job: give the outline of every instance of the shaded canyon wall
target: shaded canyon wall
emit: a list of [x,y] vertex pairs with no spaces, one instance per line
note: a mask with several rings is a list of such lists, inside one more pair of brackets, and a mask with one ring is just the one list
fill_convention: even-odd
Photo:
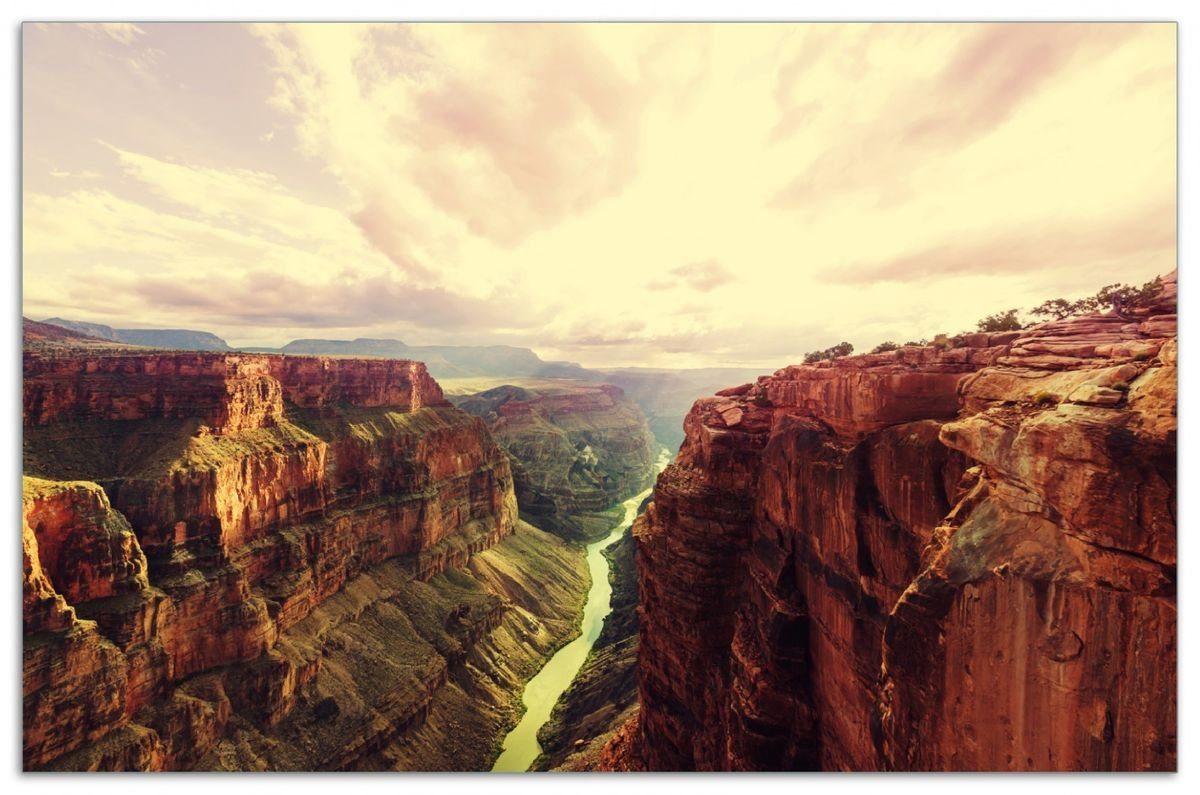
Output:
[[[543,658],[570,633],[588,583],[580,556],[561,541],[518,522],[509,460],[480,420],[450,406],[421,363],[235,354],[26,351],[24,366],[24,765],[26,769],[345,768],[482,765],[512,712],[514,695]],[[458,722],[473,710],[480,759],[433,751],[437,733]],[[538,603],[522,604],[523,593],[537,586],[547,596]]]
[[915,348],[794,367],[697,401],[685,423],[686,440],[675,462],[659,477],[652,505],[636,525],[640,591],[639,712],[605,749],[601,765],[611,769],[690,770],[1169,770],[1175,768],[1176,352],[1175,280],[1172,274],[1154,306],[1129,313],[1069,318],[1013,333],[963,335],[948,346]]

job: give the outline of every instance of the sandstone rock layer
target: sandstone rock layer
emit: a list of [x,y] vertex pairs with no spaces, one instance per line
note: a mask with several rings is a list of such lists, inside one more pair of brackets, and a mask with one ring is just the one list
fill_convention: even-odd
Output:
[[[310,617],[364,574],[387,563],[386,586],[356,585],[352,616],[391,593],[413,594],[514,532],[517,511],[508,459],[481,421],[451,407],[421,363],[212,353],[25,353],[25,472],[23,511],[25,768],[156,769],[215,765],[208,752],[239,726],[261,733],[285,722],[323,671],[337,656],[324,634],[337,626],[327,607],[315,637]],[[441,688],[472,647],[504,621],[503,600],[477,586],[463,590],[447,585],[442,630],[418,632],[427,651],[390,694],[393,705],[348,710],[329,703],[320,710],[341,713],[345,731],[308,761],[331,767],[354,767],[424,718],[421,696]],[[243,761],[275,764],[287,761],[258,753]]]
[[637,525],[640,596],[639,713],[606,748],[602,764],[614,769],[1035,770],[1170,770],[1175,768],[1176,374],[1175,285],[1171,275],[1154,306],[1128,314],[1076,317],[1013,333],[965,335],[946,348],[915,348],[794,367],[697,401],[685,423],[686,439],[675,462],[660,476],[649,510]]

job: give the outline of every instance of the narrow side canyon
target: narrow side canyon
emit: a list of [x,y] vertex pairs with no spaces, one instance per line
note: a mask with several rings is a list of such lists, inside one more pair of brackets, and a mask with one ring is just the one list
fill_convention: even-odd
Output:
[[697,401],[685,423],[686,439],[676,459],[658,479],[653,501],[635,525],[640,590],[639,709],[605,748],[596,764],[607,770],[1174,770],[1176,761],[1176,291],[1173,273],[1151,305],[1137,310],[1073,317],[1012,333],[963,335],[945,343],[793,367]]
[[544,381],[524,386],[503,385],[474,394],[451,396],[456,406],[483,419],[513,463],[513,478],[521,515],[539,526],[576,541],[593,541],[606,535],[619,514],[602,515],[617,503],[653,485],[658,447],[641,409],[617,386],[565,380],[557,382]]
[[[641,409],[616,386],[566,380],[524,381],[521,386],[508,384],[450,398],[460,407],[483,418],[512,459],[520,515],[569,539],[584,542],[593,580],[579,637],[562,649],[527,687],[521,699],[535,706],[507,738],[496,770],[547,769],[565,761],[564,751],[579,744],[602,744],[637,698],[633,670],[636,653],[636,579],[629,526],[643,507],[653,479],[671,457],[665,449],[659,448]],[[606,507],[623,500],[614,510]]]

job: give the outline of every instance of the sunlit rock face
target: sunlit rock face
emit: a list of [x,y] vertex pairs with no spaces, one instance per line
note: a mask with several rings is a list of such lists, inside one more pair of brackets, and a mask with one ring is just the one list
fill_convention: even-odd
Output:
[[[450,406],[420,363],[211,353],[61,353],[25,355],[25,478],[23,512],[25,654],[25,768],[136,769],[225,765],[207,754],[226,735],[233,716],[266,730],[288,717],[301,693],[343,646],[328,647],[304,620],[361,575],[391,562],[380,584],[358,587],[359,613],[374,600],[398,600],[513,533],[517,511],[508,459],[480,420]],[[354,724],[343,726],[346,746],[324,749],[328,766],[352,766],[420,719],[452,663],[503,620],[500,601],[481,592],[476,605],[445,600],[448,625],[429,624],[443,647],[424,639],[423,671],[399,665],[392,705],[359,704],[358,719],[375,725],[366,739]]]
[[1162,770],[1175,768],[1175,493],[1176,365],[1175,284],[1172,274],[1154,306],[1126,314],[1077,317],[1011,333],[964,335],[947,349],[915,348],[790,368],[697,402],[685,422],[686,440],[676,460],[659,478],[652,505],[636,526],[641,604],[638,716],[608,745],[602,763],[617,769],[1036,770]]
[[[578,515],[604,510],[652,485],[657,446],[640,409],[617,386],[565,382],[560,385],[537,387],[502,386],[474,395],[454,399],[459,407],[484,419],[495,437],[512,458],[516,493],[521,513],[539,526],[571,538],[585,538],[590,534]],[[607,532],[608,524],[602,524],[599,532]]]

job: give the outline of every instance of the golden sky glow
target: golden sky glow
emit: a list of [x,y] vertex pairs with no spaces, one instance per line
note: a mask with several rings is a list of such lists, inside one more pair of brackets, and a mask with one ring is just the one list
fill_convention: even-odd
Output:
[[1091,292],[1112,281],[1139,282],[1175,267],[1176,27],[1170,24],[1025,24],[407,25],[307,24],[276,26],[166,23],[129,25],[32,24],[24,26],[24,313],[125,325],[213,330],[235,345],[276,345],[297,337],[396,336],[411,344],[502,343],[531,346],[544,357],[599,365],[748,365],[774,369],[845,338],[860,348],[967,329],[983,314]]

